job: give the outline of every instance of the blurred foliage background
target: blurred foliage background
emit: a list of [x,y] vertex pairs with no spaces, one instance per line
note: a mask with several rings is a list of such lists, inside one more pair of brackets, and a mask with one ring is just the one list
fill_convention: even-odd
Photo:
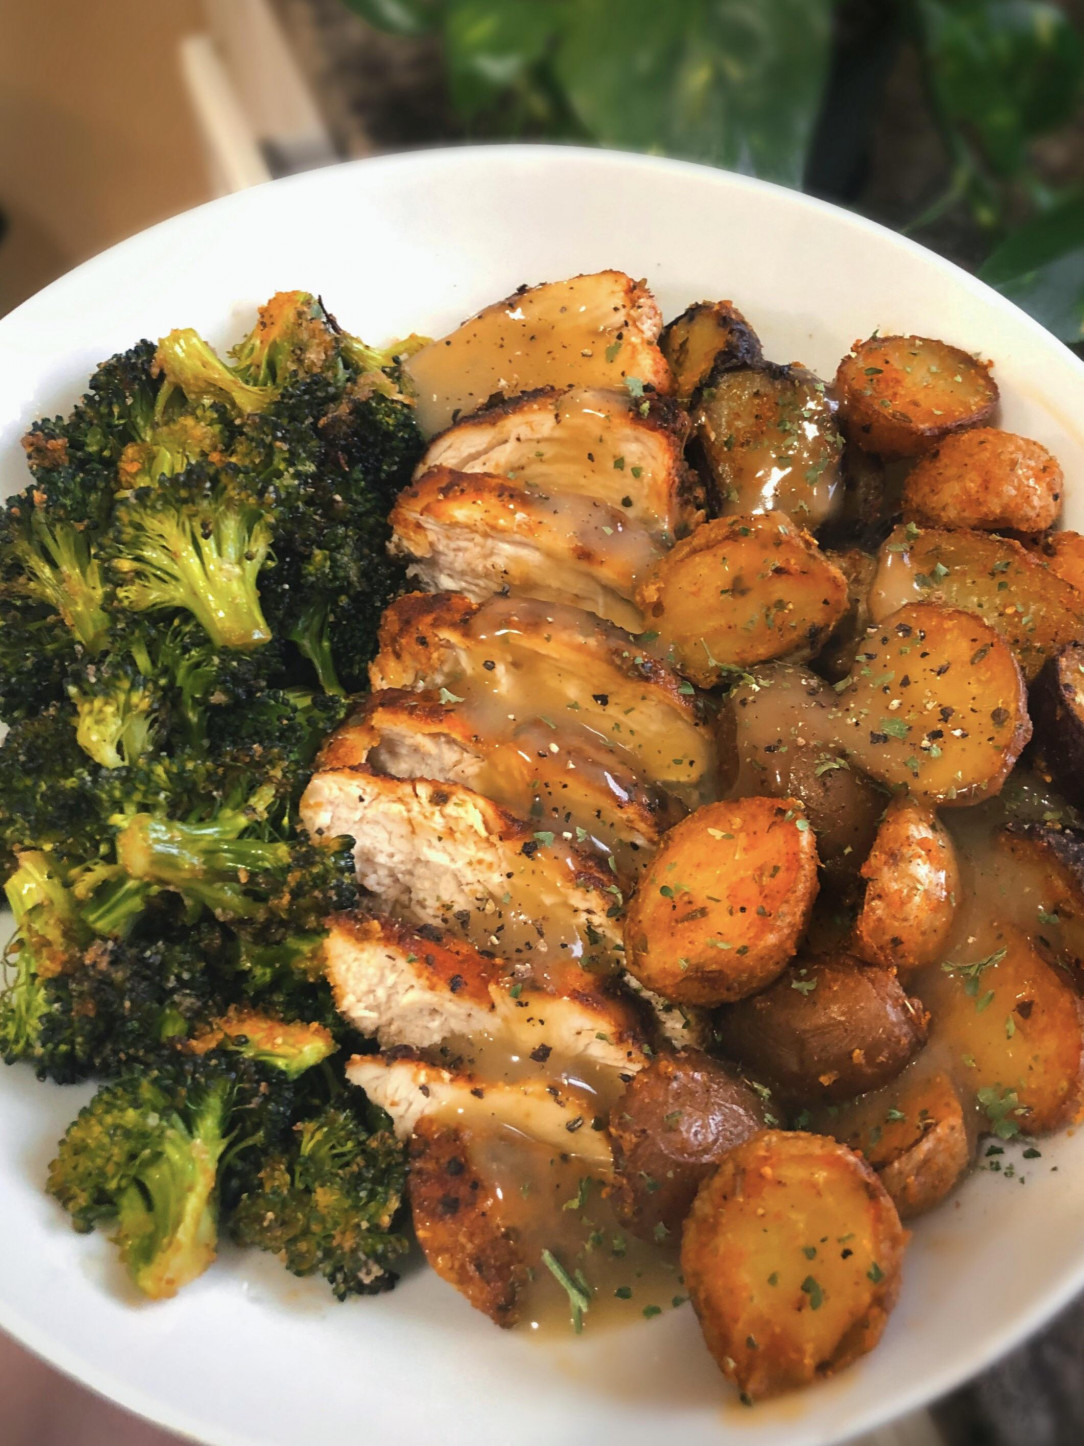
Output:
[[495,0],[344,0],[367,24],[408,44],[429,46],[444,92],[438,105],[429,99],[417,141],[448,134],[474,139],[515,137],[574,140],[683,157],[756,175],[863,210],[968,265],[1071,344],[1084,340],[1084,6],[1050,0]]

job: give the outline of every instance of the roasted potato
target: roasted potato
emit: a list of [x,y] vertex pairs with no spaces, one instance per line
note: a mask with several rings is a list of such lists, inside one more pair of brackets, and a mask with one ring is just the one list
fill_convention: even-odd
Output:
[[841,488],[834,500],[831,514],[816,531],[822,547],[841,550],[856,548],[872,551],[876,549],[890,530],[898,510],[897,487],[890,486],[885,466],[881,459],[845,440],[841,461]]
[[919,530],[912,524],[896,530],[881,549],[877,574],[870,592],[871,619],[877,623],[905,603],[920,600],[973,611],[999,631],[1013,649],[1027,680],[1033,680],[1046,660],[1067,643],[1084,638],[1084,601],[1074,588],[1045,567],[1038,555],[1014,540],[972,530]]
[[1031,735],[1023,678],[1013,652],[995,630],[975,614],[931,604],[913,604],[900,609],[867,635],[856,669],[840,694],[848,752],[871,776],[893,788],[904,788],[933,802],[963,805],[997,793]]
[[1038,555],[1045,561],[1049,571],[1069,584],[1078,592],[1084,593],[1084,535],[1074,531],[1063,530],[1051,533],[1042,540],[1038,548]]
[[920,458],[907,477],[903,493],[903,518],[931,528],[968,528],[1036,534],[1053,526],[1060,514],[1064,489],[1063,471],[1055,458],[1038,442],[992,427],[979,427],[949,435],[933,451]]
[[709,302],[694,303],[664,328],[659,340],[659,346],[673,373],[675,396],[685,404],[713,373],[719,375],[730,368],[756,366],[762,359],[760,340],[742,314],[729,301]]
[[841,489],[841,439],[823,382],[802,367],[767,364],[715,371],[702,391],[693,412],[694,433],[723,514],[748,514],[782,510],[800,526],[815,529],[829,518]]
[[1072,643],[1061,649],[1044,664],[1031,690],[1029,706],[1034,726],[1036,741],[1051,779],[1067,800],[1078,808],[1084,808],[1084,644]]
[[932,1016],[931,1041],[947,1047],[961,1084],[973,1091],[991,1126],[1000,1133],[1037,1134],[1056,1129],[1078,1117],[1084,1088],[1084,1008],[1066,972],[1045,960],[1023,932],[1011,926],[993,926],[962,956],[945,962],[922,983],[923,998]]
[[989,422],[998,401],[998,390],[987,365],[964,351],[938,340],[909,336],[875,336],[856,344],[839,365],[835,381],[841,424],[848,438],[866,450],[888,458],[915,456],[932,450],[949,434]]
[[848,1100],[882,1085],[900,1073],[927,1037],[926,1013],[920,1002],[906,995],[893,970],[842,954],[820,958],[800,957],[770,987],[721,1011],[716,1025],[723,1052],[778,1087],[781,1097],[796,1103]]
[[1006,887],[1011,889],[1015,917],[1043,956],[1069,970],[1079,986],[1084,986],[1084,838],[1080,833],[1039,824],[1010,824],[998,832],[994,842],[1001,856],[1008,862]]
[[625,923],[626,967],[644,986],[679,1004],[714,1005],[742,998],[776,979],[795,951],[817,891],[817,854],[813,829],[795,801],[758,797],[704,805],[670,830],[642,878],[629,905]]
[[850,674],[870,621],[870,594],[878,569],[878,559],[873,555],[855,548],[842,552],[826,551],[829,561],[841,571],[847,580],[847,607],[833,629],[815,662],[822,675],[835,682]]
[[514,1220],[505,1218],[508,1208],[490,1183],[477,1173],[471,1161],[469,1132],[454,1125],[441,1123],[434,1117],[419,1118],[411,1138],[408,1190],[416,1236],[430,1266],[496,1324],[511,1327],[519,1318],[522,1296],[529,1278],[528,1265]]
[[846,609],[847,585],[844,575],[827,560],[812,537],[780,514],[720,518],[702,525],[658,561],[637,589],[636,600],[650,628],[669,646],[680,670],[703,687],[713,686],[730,669],[785,656],[807,657],[816,651]]
[[708,1346],[723,1372],[751,1399],[774,1395],[835,1373],[875,1346],[898,1295],[902,1256],[907,1237],[890,1198],[866,1163],[834,1139],[810,1134],[766,1131],[733,1149],[700,1189],[683,1231],[682,1270]]
[[889,805],[861,874],[868,882],[854,932],[854,950],[862,959],[892,968],[913,970],[939,961],[954,920],[960,888],[959,869],[952,840],[933,809],[913,799],[902,796]]
[[948,1073],[929,1069],[921,1057],[891,1085],[835,1110],[824,1122],[823,1128],[867,1160],[893,1200],[902,1219],[910,1219],[934,1207],[948,1195],[966,1171],[973,1155],[975,1128],[969,1111],[966,1115],[959,1093]]
[[637,1073],[611,1111],[608,1126],[615,1161],[611,1199],[618,1217],[638,1234],[649,1240],[679,1230],[700,1184],[730,1149],[771,1123],[764,1099],[734,1070],[699,1050],[688,1049],[661,1055]]

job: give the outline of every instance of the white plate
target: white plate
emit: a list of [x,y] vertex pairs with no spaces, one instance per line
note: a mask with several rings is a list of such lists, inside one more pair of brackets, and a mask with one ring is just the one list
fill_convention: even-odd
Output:
[[[603,1338],[547,1347],[498,1331],[434,1276],[418,1270],[391,1296],[336,1305],[321,1284],[296,1281],[265,1256],[229,1254],[172,1304],[136,1303],[125,1289],[104,1240],[77,1236],[40,1187],[52,1146],[84,1093],[43,1087],[15,1068],[0,1075],[0,1323],[38,1353],[122,1404],[215,1446],[292,1446],[310,1438],[387,1440],[402,1446],[533,1446],[606,1442],[650,1446],[670,1436],[688,1446],[827,1446],[940,1394],[1008,1349],[1084,1286],[1084,1139],[1042,1142],[1042,1159],[1024,1163],[1027,1184],[982,1172],[915,1230],[901,1302],[877,1351],[836,1380],[780,1402],[742,1409],[707,1357],[689,1307]],[[668,317],[694,299],[730,297],[747,313],[773,359],[806,361],[827,377],[852,340],[877,328],[936,336],[994,358],[1004,400],[1003,423],[1050,445],[1068,474],[1068,524],[1084,527],[1084,436],[1079,427],[1084,367],[1047,332],[972,278],[917,246],[850,214],[748,179],[675,162],[569,149],[510,147],[424,153],[321,170],[223,199],[150,230],[80,267],[0,322],[0,479],[8,490],[26,485],[17,437],[32,418],[69,405],[96,362],[140,337],[191,324],[219,342],[250,325],[254,304],[282,287],[317,290],[347,328],[375,341],[414,330],[437,333],[521,284],[612,266],[648,278]]]

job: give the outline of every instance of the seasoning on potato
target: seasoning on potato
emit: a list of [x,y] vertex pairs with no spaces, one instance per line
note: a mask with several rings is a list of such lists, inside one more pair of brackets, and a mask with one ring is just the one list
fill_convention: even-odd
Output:
[[722,1370],[751,1401],[799,1387],[838,1371],[876,1346],[898,1294],[906,1235],[889,1195],[866,1163],[832,1138],[804,1133],[765,1131],[735,1148],[701,1187],[683,1231],[682,1270],[709,1349]]
[[907,476],[903,493],[903,517],[925,526],[944,528],[960,527],[1038,534],[1053,526],[1060,514],[1065,482],[1060,465],[1047,449],[1036,441],[988,426],[948,435],[935,450],[922,457]]
[[613,1148],[615,1177],[610,1196],[619,1217],[643,1238],[657,1239],[679,1230],[701,1183],[730,1150],[774,1121],[765,1100],[732,1068],[695,1048],[661,1055],[636,1074],[610,1112],[609,1133]]
[[754,797],[703,806],[669,831],[632,898],[625,922],[626,965],[630,973],[648,988],[680,1004],[715,1005],[739,999],[772,983],[795,952],[817,893],[817,853],[814,833],[799,805],[794,800]]
[[732,367],[757,365],[761,360],[761,347],[758,337],[740,311],[729,301],[694,303],[664,328],[659,339],[659,347],[673,374],[675,395],[683,403],[687,403],[693,395],[711,376]]
[[952,926],[961,887],[959,869],[952,840],[933,809],[911,798],[898,798],[889,805],[861,874],[868,882],[854,931],[854,948],[863,959],[889,967],[912,970],[937,962]]
[[966,352],[942,341],[912,336],[877,336],[855,343],[851,352],[841,361],[835,378],[841,424],[848,438],[866,450],[887,458],[911,457],[932,450],[948,434],[989,422],[996,406],[999,392],[988,365]]
[[846,577],[822,553],[815,540],[781,513],[720,518],[705,523],[660,558],[637,589],[636,601],[649,625],[670,648],[680,670],[700,686],[711,687],[730,669],[782,657],[806,658],[816,653],[848,606]]
[[857,667],[840,693],[845,717],[843,733],[849,751],[872,777],[893,788],[905,789],[932,802],[963,805],[998,792],[1030,737],[1024,681],[1011,648],[994,629],[975,614],[932,604],[914,604],[900,608],[866,636]]
[[921,1003],[907,995],[892,969],[864,963],[846,953],[797,959],[770,987],[721,1011],[716,1024],[719,1041],[727,1054],[779,1089],[782,1098],[801,1103],[848,1100],[880,1086],[899,1074],[927,1039],[927,1014]]

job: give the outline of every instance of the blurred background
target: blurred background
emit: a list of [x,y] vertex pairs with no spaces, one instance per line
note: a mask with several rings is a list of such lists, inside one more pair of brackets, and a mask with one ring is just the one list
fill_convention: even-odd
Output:
[[[983,276],[1076,348],[1084,338],[1084,0],[201,0],[4,0],[0,7],[0,314],[102,248],[180,210],[276,176],[383,151],[474,139],[556,139],[660,152],[752,173],[847,205],[912,236]],[[1078,1446],[1084,1443],[1084,1309],[1076,1307],[1035,1343],[936,1409],[878,1438],[878,1446]],[[0,1341],[0,1446],[164,1446],[171,1438],[88,1396],[15,1348]]]

